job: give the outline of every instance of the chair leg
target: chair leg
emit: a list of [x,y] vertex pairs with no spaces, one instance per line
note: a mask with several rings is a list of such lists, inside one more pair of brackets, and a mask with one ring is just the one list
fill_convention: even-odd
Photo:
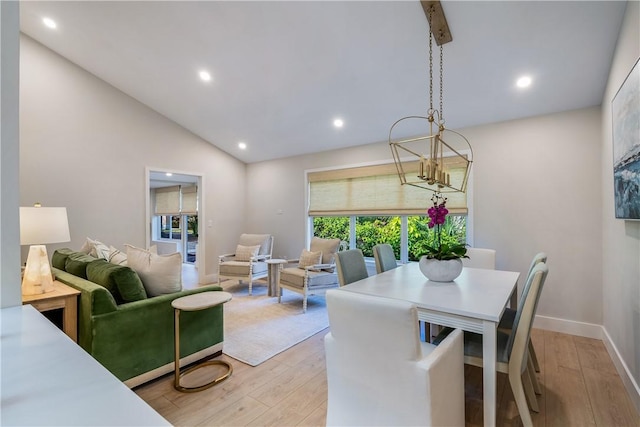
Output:
[[303,313],[306,313],[307,307],[307,295],[308,294],[304,293],[303,298]]
[[251,296],[252,294],[252,280],[250,277],[249,280],[248,295]]
[[509,376],[509,380],[516,403],[521,419],[522,423],[524,427],[532,427],[533,424],[529,410],[522,381],[522,377],[519,372],[511,373],[510,371]]
[[533,363],[531,355],[529,355],[527,362],[527,369],[528,369],[535,394],[540,395],[542,394],[541,388],[536,375],[536,372],[534,368],[534,363]]
[[530,339],[529,342],[528,347],[530,356],[532,360],[535,371],[536,372],[540,373],[540,368],[532,341]]
[[535,412],[539,412],[539,408],[537,403],[537,399],[533,387],[531,377],[531,371],[527,368],[523,374],[523,384],[528,403],[529,403],[528,407]]

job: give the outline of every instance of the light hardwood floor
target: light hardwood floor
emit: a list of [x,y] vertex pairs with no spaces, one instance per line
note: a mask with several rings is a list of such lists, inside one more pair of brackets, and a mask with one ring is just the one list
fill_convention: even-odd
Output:
[[[234,371],[229,379],[210,389],[195,393],[181,393],[174,390],[172,385],[173,377],[168,375],[138,388],[134,391],[175,426],[325,426],[327,389],[323,341],[325,330],[256,367],[252,367],[223,355],[220,357],[232,363]],[[537,397],[541,412],[532,414],[535,426],[581,427],[586,426],[640,426],[640,417],[629,398],[602,341],[534,329],[532,335],[541,367],[538,377],[542,387],[542,395]],[[466,367],[466,426],[482,426],[482,373],[480,368]],[[521,422],[506,376],[498,373],[498,426],[520,426]],[[196,372],[191,380],[201,381],[207,374]]]

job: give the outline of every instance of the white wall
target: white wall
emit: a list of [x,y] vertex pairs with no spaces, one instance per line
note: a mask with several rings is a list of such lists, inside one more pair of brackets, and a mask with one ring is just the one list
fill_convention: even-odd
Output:
[[[611,101],[640,55],[640,2],[630,1],[627,5],[627,9],[610,71],[608,85],[603,98],[602,119],[603,123],[601,151],[601,178],[603,191],[602,206],[603,262],[603,323],[610,351],[616,353],[622,362],[617,367],[630,377],[626,383],[628,389],[635,389],[635,404],[640,412],[640,340],[640,221],[627,221],[616,219],[614,212],[612,130]],[[626,378],[621,371],[621,377]]]
[[0,147],[0,221],[1,225],[0,230],[0,307],[7,307],[21,304],[20,278],[19,235],[19,219],[18,208],[19,190],[16,184],[19,176],[18,164],[19,150],[18,126],[19,36],[19,2],[0,2]]
[[211,276],[217,272],[217,255],[231,250],[227,241],[235,242],[242,231],[245,196],[245,164],[232,157],[26,36],[21,34],[20,77],[20,205],[24,206],[39,201],[45,206],[67,206],[72,242],[49,247],[69,246],[78,250],[87,236],[122,249],[124,242],[143,247],[145,242],[145,168],[176,170],[204,174],[205,202],[201,223],[205,230],[205,274]]
[[[602,324],[601,259],[601,192],[598,178],[601,130],[598,107],[461,130],[471,143],[474,151],[473,177],[475,246],[497,248],[497,268],[526,272],[533,256],[544,249],[549,255],[550,274],[538,309],[538,315],[597,325]],[[304,173],[306,169],[340,166],[392,159],[387,142],[247,165],[247,221],[260,231],[274,233],[274,255],[297,256],[305,243],[305,202]]]

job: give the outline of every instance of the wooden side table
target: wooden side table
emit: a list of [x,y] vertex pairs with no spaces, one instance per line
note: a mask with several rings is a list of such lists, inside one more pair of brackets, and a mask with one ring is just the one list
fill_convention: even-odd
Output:
[[[180,373],[180,330],[179,323],[181,311],[199,311],[225,303],[231,300],[232,296],[230,293],[221,291],[209,291],[189,295],[172,300],[172,306],[174,309],[174,362],[175,366],[174,379],[174,388],[179,391],[184,392],[194,392],[204,390],[225,380],[232,374],[233,368],[228,362],[220,360],[209,360],[188,368]],[[180,384],[180,378],[185,375],[197,369],[211,365],[222,365],[227,368],[227,372],[223,375],[203,385],[194,387],[185,387]]]
[[265,261],[268,266],[268,296],[277,296],[278,285],[279,281],[281,266],[289,261],[282,259],[270,259]]
[[77,318],[78,314],[77,305],[77,300],[78,296],[81,292],[59,281],[53,281],[54,291],[35,295],[22,295],[22,299],[23,305],[30,304],[39,311],[43,312],[56,309],[63,309],[63,331],[75,342],[77,342]]

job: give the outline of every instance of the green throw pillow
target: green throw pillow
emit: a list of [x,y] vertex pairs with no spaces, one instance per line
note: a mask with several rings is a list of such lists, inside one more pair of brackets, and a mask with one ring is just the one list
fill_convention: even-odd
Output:
[[86,254],[78,252],[74,252],[69,254],[65,262],[65,271],[78,277],[85,279],[87,279],[87,274],[86,270],[88,264],[96,260],[96,258]]
[[72,249],[66,248],[62,248],[54,251],[52,256],[52,260],[51,265],[57,269],[65,271],[67,257],[74,252]]
[[140,279],[136,272],[129,267],[116,265],[102,259],[91,262],[87,267],[87,279],[108,289],[118,304],[140,300],[147,298],[146,292]]

